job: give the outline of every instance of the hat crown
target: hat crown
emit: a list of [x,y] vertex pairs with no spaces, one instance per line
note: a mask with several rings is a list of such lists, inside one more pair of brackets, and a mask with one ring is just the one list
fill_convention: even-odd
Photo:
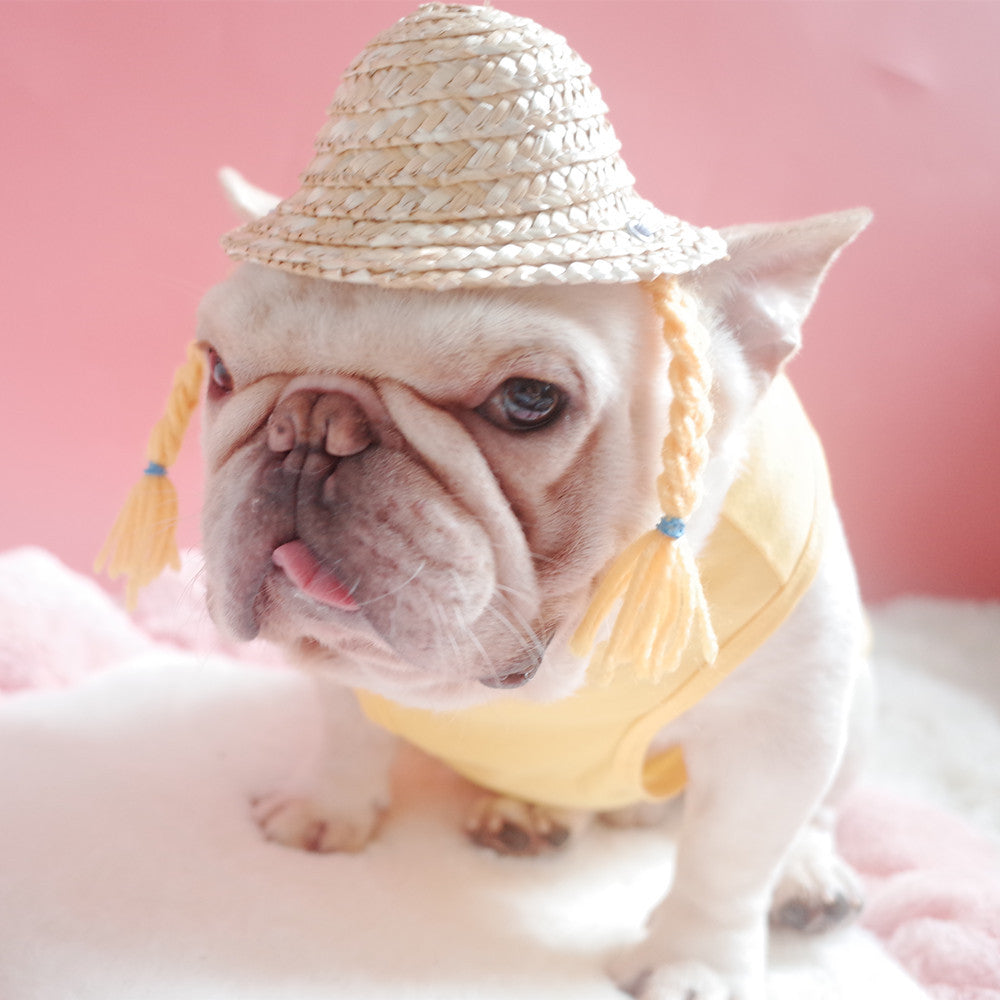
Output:
[[[589,78],[590,67],[571,49],[563,37],[525,18],[513,16],[495,8],[433,3],[424,5],[375,37],[346,69],[338,97],[345,90],[352,90],[359,81],[374,83],[378,98],[372,106],[387,107],[442,98],[483,98],[533,89],[537,84],[558,83],[570,76]],[[408,76],[413,88],[400,90],[378,87],[382,81],[374,74],[387,70]]]
[[[604,114],[607,109],[582,60],[560,36],[530,21],[492,9],[431,3],[375,38],[348,68],[329,109],[329,120],[316,138],[316,156],[302,178],[303,187],[312,189],[323,213],[385,220],[439,222],[527,214],[572,206],[595,173],[602,173],[604,193],[631,186],[633,179],[618,156],[619,144]],[[359,199],[357,188],[366,189],[371,197]]]
[[721,237],[661,214],[636,194],[599,91],[590,79],[590,69],[561,36],[531,21],[492,8],[437,3],[425,5],[373,39],[347,68],[315,143],[315,156],[301,178],[301,189],[263,218],[224,239],[230,255],[333,279],[440,288],[468,285],[639,279],[662,273],[680,273],[725,253]]

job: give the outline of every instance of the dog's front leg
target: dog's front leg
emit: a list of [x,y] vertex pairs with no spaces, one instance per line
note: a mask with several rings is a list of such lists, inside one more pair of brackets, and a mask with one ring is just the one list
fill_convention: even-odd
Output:
[[278,788],[253,801],[254,816],[267,839],[291,847],[319,852],[358,851],[370,841],[389,802],[391,767],[397,744],[394,737],[370,723],[362,712],[353,693],[317,672],[307,678],[314,691],[314,716],[300,756],[287,780]]
[[763,997],[769,911],[773,892],[790,850],[828,794],[844,758],[860,663],[855,655],[854,624],[825,627],[810,610],[822,605],[822,587],[778,634],[714,692],[671,727],[669,741],[683,745],[688,776],[673,887],[650,917],[645,941],[612,963],[612,975],[627,991],[644,1000],[759,1000]]
[[768,920],[772,889],[790,844],[810,816],[833,770],[832,764],[812,760],[809,767],[799,766],[803,755],[815,752],[812,747],[786,745],[780,753],[770,742],[774,729],[764,738],[692,742],[685,750],[689,777],[672,889],[649,917],[646,940],[613,963],[612,974],[624,989],[643,1000],[760,1000],[763,996]]

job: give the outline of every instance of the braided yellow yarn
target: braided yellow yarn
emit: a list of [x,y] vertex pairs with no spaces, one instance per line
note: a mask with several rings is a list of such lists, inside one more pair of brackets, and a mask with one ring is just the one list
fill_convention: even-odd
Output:
[[176,489],[166,475],[166,471],[176,460],[188,425],[200,397],[205,365],[203,353],[193,342],[188,348],[187,360],[176,372],[164,413],[155,426],[148,441],[146,455],[149,465],[141,480],[133,487],[95,562],[95,570],[100,572],[105,565],[111,579],[123,575],[127,577],[126,597],[129,608],[135,607],[139,590],[151,582],[168,566],[178,569],[180,562],[176,539],[178,508]]
[[[591,669],[597,682],[609,680],[617,668],[628,666],[636,676],[656,681],[677,668],[694,630],[700,637],[704,657],[712,663],[718,654],[716,641],[691,544],[655,528],[637,539],[616,559],[601,582],[573,639],[573,650],[583,656],[593,647],[599,626],[620,599],[621,604],[608,641],[593,652]],[[673,355],[667,372],[673,394],[669,419],[669,431],[662,448],[663,470],[655,483],[661,506],[671,524],[685,523],[701,499],[701,474],[708,459],[707,434],[713,418],[709,395],[713,376],[707,359],[708,335],[693,305],[673,280],[662,276],[649,284],[654,306],[662,321],[663,336]]]

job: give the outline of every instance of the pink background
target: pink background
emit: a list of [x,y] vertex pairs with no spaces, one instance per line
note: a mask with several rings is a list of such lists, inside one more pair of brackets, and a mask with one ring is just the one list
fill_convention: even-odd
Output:
[[[640,191],[664,209],[704,225],[791,218],[866,203],[876,211],[875,224],[836,266],[806,331],[806,350],[793,366],[794,377],[824,438],[867,599],[903,592],[998,597],[1000,458],[1000,263],[1000,120],[999,5],[990,3],[554,2],[511,0],[505,5],[565,34],[593,67]],[[343,3],[0,3],[0,128],[3,150],[0,328],[3,338],[3,504],[0,549],[28,542],[47,546],[76,568],[87,568],[120,502],[142,465],[145,440],[193,327],[193,313],[201,293],[230,269],[216,238],[234,222],[215,183],[215,168],[228,162],[276,193],[292,192],[341,71],[372,35],[412,9],[412,3],[389,1]],[[175,475],[182,492],[182,542],[196,544],[201,484],[194,434]]]

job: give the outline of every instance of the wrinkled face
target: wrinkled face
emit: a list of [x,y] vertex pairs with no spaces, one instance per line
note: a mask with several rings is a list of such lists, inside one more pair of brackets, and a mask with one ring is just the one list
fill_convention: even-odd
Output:
[[470,292],[391,291],[298,277],[249,264],[208,294],[202,307],[200,333],[210,364],[204,439],[208,478],[204,531],[210,604],[214,619],[237,638],[269,637],[328,667],[344,681],[409,703],[436,707],[472,703],[516,687],[532,697],[557,697],[578,681],[583,668],[564,649],[600,569],[652,515],[651,494],[663,424],[660,336],[642,288],[621,286]]

